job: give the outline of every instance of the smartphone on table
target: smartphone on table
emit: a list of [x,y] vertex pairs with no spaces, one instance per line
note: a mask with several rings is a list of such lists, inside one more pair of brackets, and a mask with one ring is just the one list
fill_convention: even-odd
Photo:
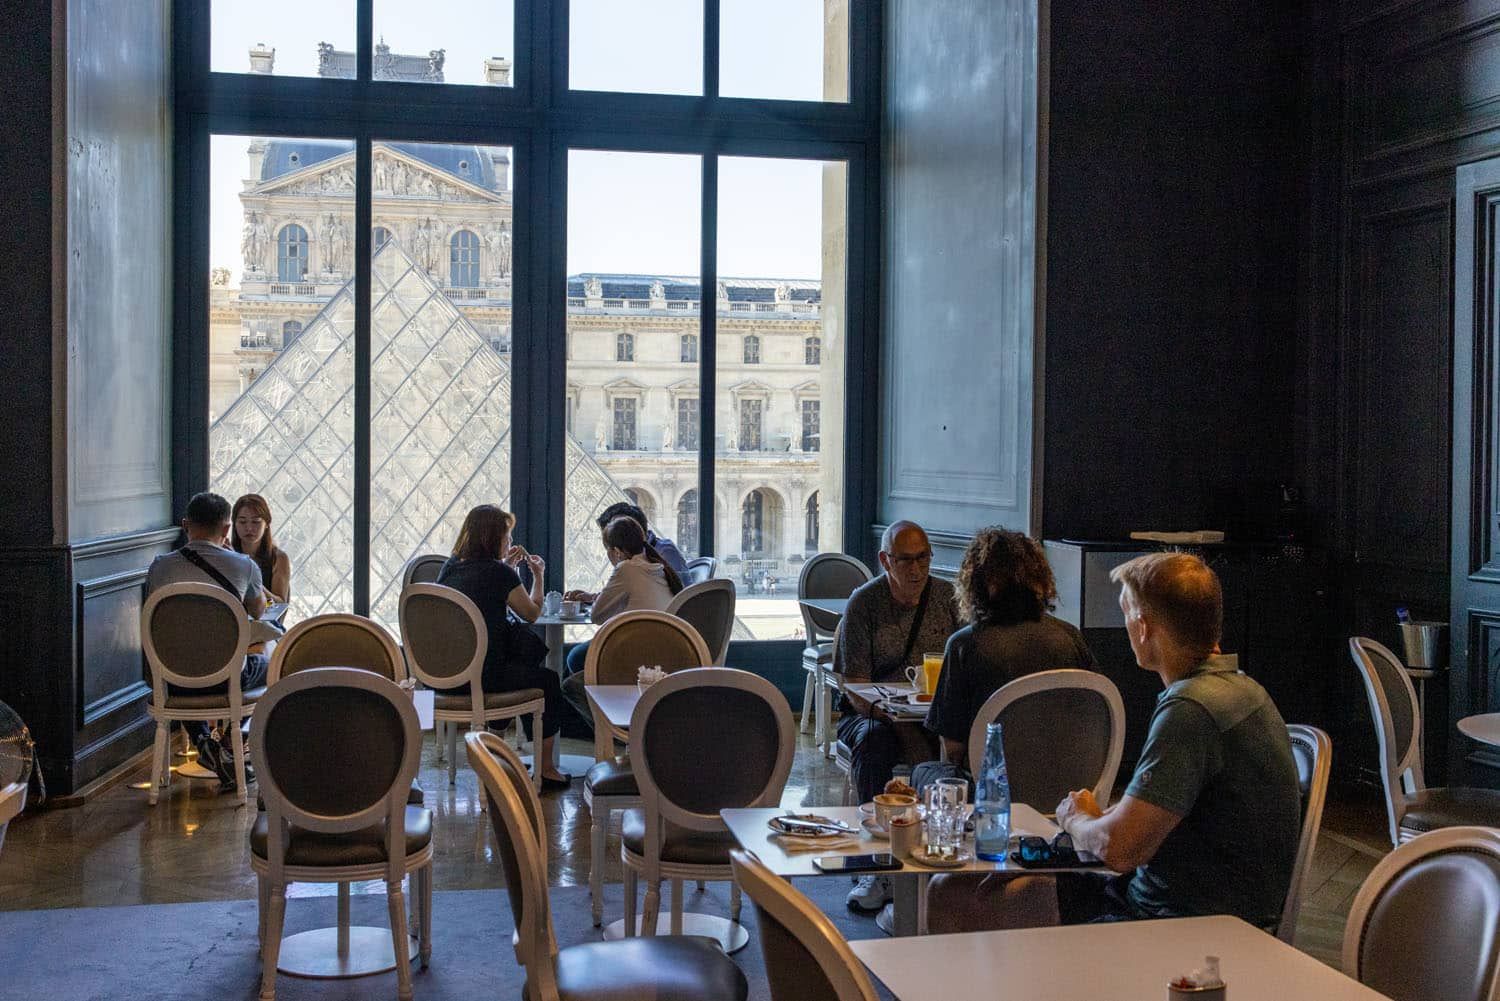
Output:
[[821,871],[827,873],[855,873],[893,871],[901,870],[904,866],[891,853],[875,853],[873,854],[839,855],[814,858],[811,863]]

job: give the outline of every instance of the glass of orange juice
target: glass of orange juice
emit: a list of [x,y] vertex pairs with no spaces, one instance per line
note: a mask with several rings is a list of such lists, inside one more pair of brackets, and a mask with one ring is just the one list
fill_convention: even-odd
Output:
[[923,655],[923,680],[924,684],[923,691],[928,694],[934,694],[943,663],[943,652],[928,652]]

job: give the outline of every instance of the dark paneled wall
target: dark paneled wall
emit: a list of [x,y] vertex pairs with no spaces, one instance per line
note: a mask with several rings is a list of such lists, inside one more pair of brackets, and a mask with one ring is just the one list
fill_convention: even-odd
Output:
[[1053,0],[1051,7],[1051,80],[1048,160],[1045,387],[1042,525],[1047,538],[1115,539],[1134,529],[1228,528],[1240,535],[1266,533],[1276,517],[1276,484],[1294,479],[1293,426],[1300,176],[1298,107],[1304,26],[1288,4],[1121,4],[1098,0]]

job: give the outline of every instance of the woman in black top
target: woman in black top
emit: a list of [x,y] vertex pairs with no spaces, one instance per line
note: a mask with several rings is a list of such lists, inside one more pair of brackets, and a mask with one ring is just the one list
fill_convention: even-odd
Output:
[[[479,608],[488,629],[488,647],[480,684],[487,694],[535,687],[544,691],[542,759],[543,790],[567,788],[571,779],[554,768],[552,749],[565,710],[558,676],[544,665],[547,646],[524,625],[537,619],[544,594],[544,560],[511,543],[514,516],[493,505],[479,505],[468,513],[451,557],[443,564],[436,582],[465,594]],[[524,561],[533,579],[529,591],[522,582],[516,568]],[[522,718],[529,738],[532,724],[531,717]]]

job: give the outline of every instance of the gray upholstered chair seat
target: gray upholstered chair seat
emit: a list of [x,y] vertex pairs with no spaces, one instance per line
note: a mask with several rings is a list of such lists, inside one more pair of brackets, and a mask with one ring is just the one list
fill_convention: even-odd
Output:
[[[483,705],[486,710],[511,708],[528,702],[542,700],[544,696],[543,690],[530,688],[504,692],[493,692],[485,693]],[[434,705],[436,710],[467,712],[471,710],[472,702],[469,694],[440,694],[435,694]]]
[[585,778],[585,787],[592,795],[607,796],[640,796],[639,790],[628,756],[618,756],[598,763],[590,768]]
[[[285,859],[288,866],[328,867],[379,864],[387,861],[385,846],[385,828],[382,824],[345,834],[330,834],[311,831],[291,825]],[[422,808],[407,806],[405,813],[406,856],[410,856],[428,846],[432,836],[432,813]],[[269,822],[267,813],[260,813],[252,826],[249,837],[251,853],[258,859],[267,859]]]
[[556,959],[556,975],[561,1001],[636,1001],[645,997],[658,1001],[745,1001],[749,992],[746,978],[738,966],[723,953],[716,942],[708,938],[663,936],[581,944],[561,950]]
[[834,643],[830,642],[817,643],[816,647],[805,647],[802,655],[804,666],[810,666],[816,664],[829,664],[832,660]]
[[[167,694],[165,703],[167,709],[229,709],[228,693],[215,693],[213,694]],[[252,705],[267,692],[266,686],[242,691],[242,705]]]
[[[727,830],[711,832],[690,831],[668,824],[660,859],[667,864],[701,865],[729,865],[729,852],[739,844]],[[635,809],[624,812],[622,823],[622,843],[634,855],[644,855],[645,831],[644,810]]]
[[1423,833],[1454,826],[1471,826],[1494,827],[1500,826],[1500,791],[1479,788],[1459,787],[1426,788],[1409,799],[1409,805],[1401,820],[1401,828]]

